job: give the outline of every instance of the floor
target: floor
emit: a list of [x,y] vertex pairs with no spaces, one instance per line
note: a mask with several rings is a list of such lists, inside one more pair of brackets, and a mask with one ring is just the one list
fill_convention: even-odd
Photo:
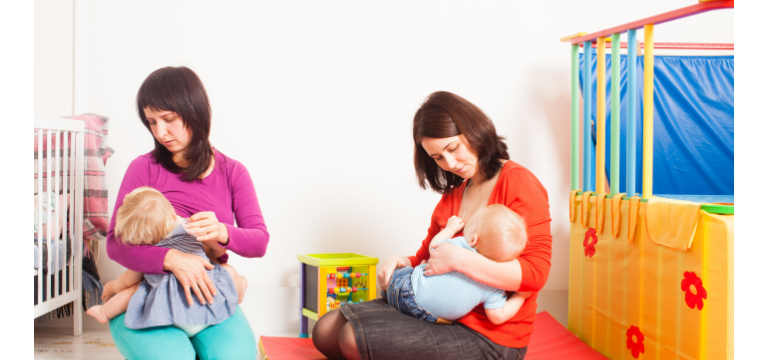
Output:
[[[34,360],[68,360],[72,359],[93,360],[123,360],[123,358],[115,346],[108,329],[83,329],[83,335],[76,337],[74,336],[71,329],[63,328],[35,328],[34,355]],[[296,333],[279,333],[277,334],[265,334],[269,336],[295,337]],[[257,340],[261,335],[256,335]]]
[[[115,346],[108,328],[83,329],[82,336],[74,336],[71,328],[49,328],[35,327],[34,360],[46,359],[65,360],[75,359],[90,360],[124,360]],[[296,333],[276,333],[274,334],[264,334],[270,336],[296,336]],[[256,338],[260,338],[260,334],[256,334]]]
[[51,328],[35,327],[34,348],[34,359],[55,359],[66,360],[70,359],[95,360],[122,360],[124,359],[117,350],[107,327],[96,329],[83,329],[82,335],[74,337],[72,328]]
[[[71,318],[58,319],[45,326],[35,326],[35,337],[34,341],[35,359],[81,359],[85,360],[96,359],[110,360],[115,359],[124,359],[120,354],[115,346],[107,326],[99,324],[86,316],[83,319],[83,335],[76,337],[72,335]],[[253,309],[254,313],[248,316],[257,339],[262,335],[294,337],[298,335],[298,312],[289,313],[287,309],[281,309],[286,311],[263,312],[265,305],[257,301],[260,297],[251,297],[255,303],[249,305],[248,309]],[[567,324],[567,291],[545,290],[540,293],[538,301],[538,311],[549,311],[560,323]],[[288,314],[295,314],[294,318],[287,320]],[[314,322],[310,320],[310,332]],[[294,291],[296,296],[298,303],[298,291]],[[283,325],[277,326],[276,321]]]
[[[89,316],[83,315],[83,334],[79,337],[73,337],[72,332],[73,321],[72,317],[51,320],[43,324],[38,324],[35,320],[35,359],[123,359],[115,347],[110,334],[108,326],[100,324]],[[297,309],[300,300],[298,287],[255,287],[249,290],[250,294],[267,293],[273,296],[246,296],[241,306],[247,317],[257,340],[261,335],[274,336],[298,336],[299,326],[299,313]],[[273,298],[279,298],[285,301],[275,302]]]

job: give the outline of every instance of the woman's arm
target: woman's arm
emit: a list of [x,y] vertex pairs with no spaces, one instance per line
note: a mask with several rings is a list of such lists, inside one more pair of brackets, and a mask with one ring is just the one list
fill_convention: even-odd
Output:
[[469,250],[461,249],[451,244],[438,244],[432,252],[430,260],[425,269],[425,275],[436,275],[451,271],[458,271],[477,281],[508,291],[538,291],[544,286],[549,274],[551,263],[551,243],[549,205],[546,190],[530,171],[520,166],[511,169],[499,179],[501,188],[491,202],[503,204],[523,217],[527,225],[528,241],[522,254],[514,261],[503,263],[497,263]]
[[[523,253],[519,258],[509,262],[500,263],[491,260],[475,252],[448,243],[436,244],[424,272],[425,276],[437,275],[453,271],[458,271],[479,282],[501,289],[509,291],[539,291],[545,284],[550,270],[551,244],[551,236],[549,236],[549,221],[528,227],[529,233],[528,243]],[[532,239],[530,235],[533,230],[535,234],[543,232],[547,235],[535,235]]]
[[522,271],[520,263],[517,259],[509,262],[496,262],[485,257],[476,252],[458,247],[449,243],[442,243],[434,245],[430,260],[425,268],[424,275],[429,276],[441,274],[453,271],[458,271],[477,281],[499,289],[510,291],[517,291],[520,287],[522,276]]
[[226,242],[220,242],[225,249],[230,250],[244,257],[251,258],[264,256],[269,240],[269,236],[257,198],[252,180],[245,166],[229,158],[233,163],[231,179],[233,208],[237,227],[229,224],[223,224],[226,230],[227,236]]

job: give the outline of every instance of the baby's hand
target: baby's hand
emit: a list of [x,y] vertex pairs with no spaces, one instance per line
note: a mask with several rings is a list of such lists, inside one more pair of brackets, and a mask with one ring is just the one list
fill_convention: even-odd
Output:
[[453,233],[457,233],[462,230],[465,224],[463,220],[463,219],[460,218],[456,216],[452,216],[448,221],[446,225],[447,228],[449,228],[455,232]]

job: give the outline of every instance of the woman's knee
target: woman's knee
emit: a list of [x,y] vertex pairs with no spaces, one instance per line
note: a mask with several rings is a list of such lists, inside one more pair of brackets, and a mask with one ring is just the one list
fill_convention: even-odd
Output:
[[336,338],[340,329],[347,321],[346,319],[337,309],[328,313],[319,319],[313,328],[312,335],[313,339],[331,337]]
[[345,317],[337,310],[334,310],[321,317],[315,325],[312,332],[312,340],[315,347],[322,353],[331,359],[339,358],[343,358],[339,345],[339,333],[341,329],[347,321]]
[[356,338],[354,333],[354,329],[351,323],[347,322],[342,328],[339,333],[339,346],[345,358],[348,360],[360,359],[357,344]]
[[224,359],[252,359],[256,358],[256,342],[255,337],[248,321],[239,306],[234,315],[220,324],[211,326],[197,334],[196,336],[190,339],[199,359],[203,360]]
[[118,350],[127,360],[150,359],[168,359],[191,360],[195,359],[195,350],[186,334],[181,330],[173,326],[160,327],[137,330],[127,328],[124,324],[125,313],[122,313],[109,322],[111,335]]

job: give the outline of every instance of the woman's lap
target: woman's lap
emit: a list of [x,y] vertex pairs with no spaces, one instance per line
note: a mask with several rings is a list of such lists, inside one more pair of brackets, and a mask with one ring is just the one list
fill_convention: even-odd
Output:
[[255,359],[257,355],[255,336],[246,317],[239,306],[234,315],[223,322],[217,325],[209,327],[190,339],[197,352],[198,357],[202,360],[211,359]]
[[109,322],[112,336],[119,351],[129,360],[140,359],[189,359],[193,360],[197,357],[202,360],[221,359],[254,359],[256,355],[256,344],[253,332],[242,310],[238,307],[234,315],[220,324],[210,326],[191,339],[181,330],[174,326],[165,326],[136,330],[125,327],[123,313]]
[[445,359],[523,359],[526,349],[508,348],[494,343],[482,335],[460,324],[442,325],[426,322],[404,315],[380,299],[356,305],[346,305],[339,309],[353,327],[360,357],[362,360],[392,358],[403,359],[423,359],[428,358]]
[[109,321],[110,331],[116,346],[122,355],[129,360],[162,359],[174,359],[195,360],[195,351],[186,333],[174,326],[166,326],[135,330],[125,327],[124,322],[125,312]]

